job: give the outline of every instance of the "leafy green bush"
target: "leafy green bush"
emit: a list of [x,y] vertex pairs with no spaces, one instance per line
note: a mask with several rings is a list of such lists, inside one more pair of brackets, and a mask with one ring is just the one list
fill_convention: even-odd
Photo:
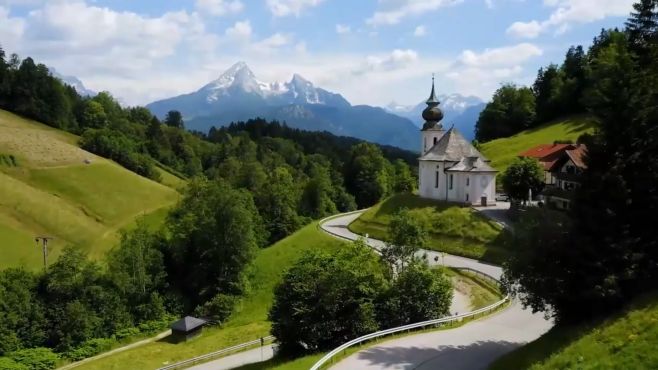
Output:
[[153,320],[144,322],[138,325],[140,332],[146,334],[155,333],[163,330],[169,326],[171,320],[168,318],[160,320]]
[[49,348],[38,348],[24,349],[10,353],[6,356],[18,363],[23,365],[30,370],[50,370],[55,368],[56,364],[60,357]]
[[29,368],[22,364],[17,363],[17,362],[10,358],[6,357],[0,357],[0,370],[29,370]]
[[198,316],[202,316],[218,323],[221,323],[227,319],[231,314],[238,297],[224,294],[218,294],[211,299],[211,300],[196,308],[195,313]]
[[74,361],[78,361],[95,355],[108,350],[111,349],[112,345],[116,343],[116,339],[104,338],[94,338],[86,341],[80,346],[71,351],[67,352],[65,356],[70,359]]
[[136,336],[140,334],[141,333],[139,329],[135,327],[130,327],[128,328],[122,329],[115,333],[114,337],[119,341],[123,339]]

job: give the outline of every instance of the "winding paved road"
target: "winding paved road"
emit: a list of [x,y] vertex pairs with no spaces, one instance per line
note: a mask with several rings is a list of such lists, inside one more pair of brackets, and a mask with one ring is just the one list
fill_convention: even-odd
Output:
[[[384,342],[351,355],[333,366],[331,370],[409,370],[413,369],[438,370],[444,369],[461,370],[486,369],[490,363],[502,355],[542,335],[552,327],[552,323],[544,319],[543,314],[533,314],[528,310],[524,310],[518,302],[513,302],[508,308],[493,315],[455,329],[438,331],[409,336]],[[434,257],[439,256],[438,262],[453,267],[468,267],[482,272],[499,279],[503,270],[497,266],[466,258],[442,254],[432,251],[421,251],[420,254],[427,253],[430,264],[436,264]],[[347,225],[360,216],[360,212],[329,219],[321,225],[323,230],[335,236],[354,241],[360,236],[348,230]],[[367,242],[372,248],[379,249],[385,244],[381,241],[369,238]]]

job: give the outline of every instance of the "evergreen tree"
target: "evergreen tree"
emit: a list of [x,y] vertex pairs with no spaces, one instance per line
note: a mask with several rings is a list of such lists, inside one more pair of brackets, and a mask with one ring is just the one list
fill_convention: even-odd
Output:
[[183,129],[184,127],[184,123],[182,115],[179,111],[174,110],[167,112],[164,122],[167,126]]
[[640,0],[632,6],[634,10],[626,23],[626,30],[628,34],[631,47],[638,56],[642,65],[645,65],[651,62],[649,53],[650,45],[658,42],[658,0]]

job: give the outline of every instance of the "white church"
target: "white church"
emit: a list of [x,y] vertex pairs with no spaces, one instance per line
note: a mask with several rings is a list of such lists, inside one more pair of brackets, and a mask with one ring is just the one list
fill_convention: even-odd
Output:
[[488,206],[495,205],[495,192],[497,171],[489,165],[489,161],[467,140],[453,127],[446,131],[440,122],[443,118],[443,113],[439,107],[440,103],[436,97],[433,79],[431,94],[426,103],[428,107],[423,111],[422,116],[425,121],[422,131],[421,155],[419,159],[419,193],[420,197],[479,206]]

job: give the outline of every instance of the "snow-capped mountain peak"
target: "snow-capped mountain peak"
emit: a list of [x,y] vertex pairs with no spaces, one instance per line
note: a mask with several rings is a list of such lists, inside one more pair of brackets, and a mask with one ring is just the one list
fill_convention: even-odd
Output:
[[226,98],[235,98],[243,94],[260,97],[269,105],[294,104],[319,104],[345,106],[350,104],[340,96],[315,87],[312,82],[295,73],[289,82],[277,82],[269,83],[258,80],[254,74],[245,62],[238,62],[221,74],[218,78],[199,89],[196,94],[200,94],[209,105]]
[[83,96],[96,96],[97,92],[86,88],[81,80],[76,77],[72,76],[65,76],[61,74],[52,67],[48,67],[49,70],[52,76],[58,78],[63,82],[73,87],[77,92],[79,94]]

